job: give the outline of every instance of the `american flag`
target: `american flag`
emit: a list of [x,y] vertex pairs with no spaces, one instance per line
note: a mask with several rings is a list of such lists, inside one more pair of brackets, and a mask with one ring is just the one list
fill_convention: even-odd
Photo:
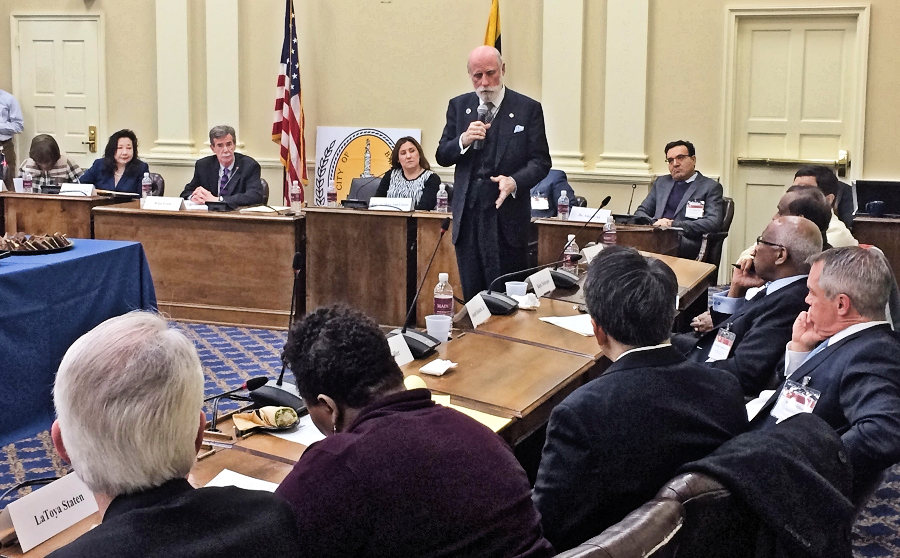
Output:
[[292,0],[286,0],[286,8],[284,38],[280,62],[280,72],[277,79],[275,110],[272,132],[272,140],[281,145],[280,158],[285,170],[285,182],[282,187],[285,204],[289,203],[289,186],[295,180],[301,183],[301,200],[303,195],[302,186],[306,184],[308,179],[307,175],[304,134],[305,120],[302,106],[297,35]]

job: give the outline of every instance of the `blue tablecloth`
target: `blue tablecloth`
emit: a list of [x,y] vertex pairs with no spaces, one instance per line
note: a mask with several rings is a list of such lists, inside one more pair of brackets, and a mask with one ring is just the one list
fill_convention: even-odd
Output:
[[156,298],[148,264],[141,244],[134,242],[74,239],[72,249],[57,254],[18,256],[0,259],[0,446],[50,427],[53,417],[52,384],[61,359],[67,349],[78,337],[106,319],[137,309],[152,309],[156,307]]

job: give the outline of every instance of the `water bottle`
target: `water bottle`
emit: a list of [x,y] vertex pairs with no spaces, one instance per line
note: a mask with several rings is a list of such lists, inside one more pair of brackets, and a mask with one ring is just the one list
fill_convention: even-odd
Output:
[[145,198],[151,195],[152,185],[152,181],[150,177],[149,172],[145,172],[142,179],[141,184],[141,197]]
[[607,245],[617,245],[617,238],[616,225],[614,219],[612,215],[610,215],[607,220],[606,224],[604,225],[602,237],[602,244]]
[[301,190],[298,181],[293,181],[290,188],[290,204],[291,210],[293,214],[298,215],[302,212],[301,201]]
[[334,181],[329,181],[329,183],[326,195],[326,207],[337,207],[337,193],[335,188]]
[[449,282],[449,278],[448,273],[439,273],[439,281],[434,290],[434,315],[446,315],[452,318],[454,313],[454,305],[453,290]]
[[568,220],[569,216],[570,206],[570,202],[565,189],[561,193],[557,203],[557,212],[559,220]]
[[25,172],[23,176],[23,193],[33,193],[33,177],[29,172]]
[[436,211],[440,213],[448,213],[448,200],[449,196],[444,183],[441,183],[437,194]]
[[575,241],[575,234],[569,234],[567,244],[564,252],[562,269],[569,272],[577,275],[578,269],[577,261],[573,260],[573,256],[577,256],[580,252],[580,249]]

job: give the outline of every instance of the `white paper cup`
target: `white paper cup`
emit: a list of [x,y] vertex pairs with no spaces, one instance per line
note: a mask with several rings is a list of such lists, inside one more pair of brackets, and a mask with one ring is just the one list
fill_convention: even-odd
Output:
[[527,293],[527,282],[519,281],[509,281],[505,283],[506,287],[506,291],[507,295],[514,296],[525,296]]
[[443,315],[427,315],[425,318],[426,328],[428,335],[442,342],[448,341],[453,319],[449,316]]
[[17,192],[22,193],[24,189],[24,179],[20,177],[21,178],[13,178],[14,189],[16,193]]

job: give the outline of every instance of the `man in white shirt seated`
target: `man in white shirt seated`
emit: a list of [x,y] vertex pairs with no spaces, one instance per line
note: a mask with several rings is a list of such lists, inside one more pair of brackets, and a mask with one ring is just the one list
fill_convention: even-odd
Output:
[[900,340],[885,320],[884,310],[893,282],[893,276],[884,257],[877,252],[857,247],[842,247],[828,250],[813,258],[808,280],[809,294],[806,299],[810,309],[800,313],[794,324],[791,341],[787,344],[783,367],[776,371],[786,379],[752,419],[751,429],[767,428],[798,412],[812,412],[827,421],[841,436],[854,470],[854,491],[858,495],[868,487],[881,471],[900,460]]

